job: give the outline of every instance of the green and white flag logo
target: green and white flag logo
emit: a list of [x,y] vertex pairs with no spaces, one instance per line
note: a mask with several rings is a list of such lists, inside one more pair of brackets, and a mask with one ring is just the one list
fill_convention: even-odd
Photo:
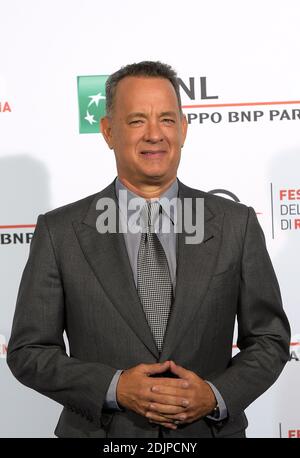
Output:
[[109,75],[96,75],[92,76],[78,76],[77,78],[79,113],[79,133],[99,133],[100,131],[99,123],[101,118],[105,116],[106,110],[105,84]]

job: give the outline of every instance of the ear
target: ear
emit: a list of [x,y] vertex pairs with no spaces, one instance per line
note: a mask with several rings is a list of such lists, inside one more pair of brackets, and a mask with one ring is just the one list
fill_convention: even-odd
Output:
[[109,148],[112,149],[112,136],[111,119],[107,116],[105,116],[101,118],[100,123],[100,130]]
[[184,144],[186,137],[187,133],[188,125],[187,119],[185,115],[182,115],[181,121],[182,137],[182,145]]

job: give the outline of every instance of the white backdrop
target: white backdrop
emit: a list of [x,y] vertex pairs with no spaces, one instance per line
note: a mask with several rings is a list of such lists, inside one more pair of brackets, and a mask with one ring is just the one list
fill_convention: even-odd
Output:
[[[292,327],[291,357],[277,383],[246,410],[249,421],[248,437],[294,437],[300,434],[300,397],[299,384],[300,362],[300,314],[298,304],[298,263],[300,224],[300,148],[300,92],[299,27],[300,5],[298,0],[205,1],[153,0],[149,3],[138,0],[53,0],[49,1],[29,0],[0,0],[0,265],[1,272],[0,310],[0,437],[51,437],[62,406],[19,384],[10,373],[5,360],[5,348],[9,338],[19,282],[29,252],[29,242],[38,214],[96,192],[112,181],[115,176],[114,158],[99,134],[79,134],[77,83],[77,75],[109,75],[122,65],[143,60],[160,60],[173,66],[187,87],[193,77],[195,82],[195,99],[190,99],[182,89],[184,112],[192,118],[178,176],[185,184],[204,190],[222,189],[234,193],[242,202],[255,208],[265,233],[268,247],[280,284],[285,307]],[[218,97],[206,100],[200,90],[200,77],[206,78],[206,96]]]

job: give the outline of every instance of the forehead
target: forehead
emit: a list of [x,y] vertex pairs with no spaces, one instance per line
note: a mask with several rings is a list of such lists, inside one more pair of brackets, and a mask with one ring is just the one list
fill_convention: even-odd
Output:
[[178,102],[175,90],[172,84],[168,79],[157,77],[144,77],[129,76],[122,79],[117,85],[114,100],[114,109],[128,110],[140,108],[141,109],[151,106],[157,106],[157,108],[170,109],[178,109]]

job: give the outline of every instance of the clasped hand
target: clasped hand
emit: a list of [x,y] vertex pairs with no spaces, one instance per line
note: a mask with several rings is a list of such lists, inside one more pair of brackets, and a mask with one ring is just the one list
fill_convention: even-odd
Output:
[[[152,423],[156,423],[170,429],[177,429],[178,424],[190,423],[210,413],[216,405],[216,400],[210,385],[196,374],[176,364],[172,361],[167,361],[163,363],[147,364],[142,364],[126,370],[121,375],[117,387],[117,401],[120,406],[131,410],[145,417]],[[150,377],[156,374],[162,374],[167,371],[171,371],[178,378],[162,377]]]

